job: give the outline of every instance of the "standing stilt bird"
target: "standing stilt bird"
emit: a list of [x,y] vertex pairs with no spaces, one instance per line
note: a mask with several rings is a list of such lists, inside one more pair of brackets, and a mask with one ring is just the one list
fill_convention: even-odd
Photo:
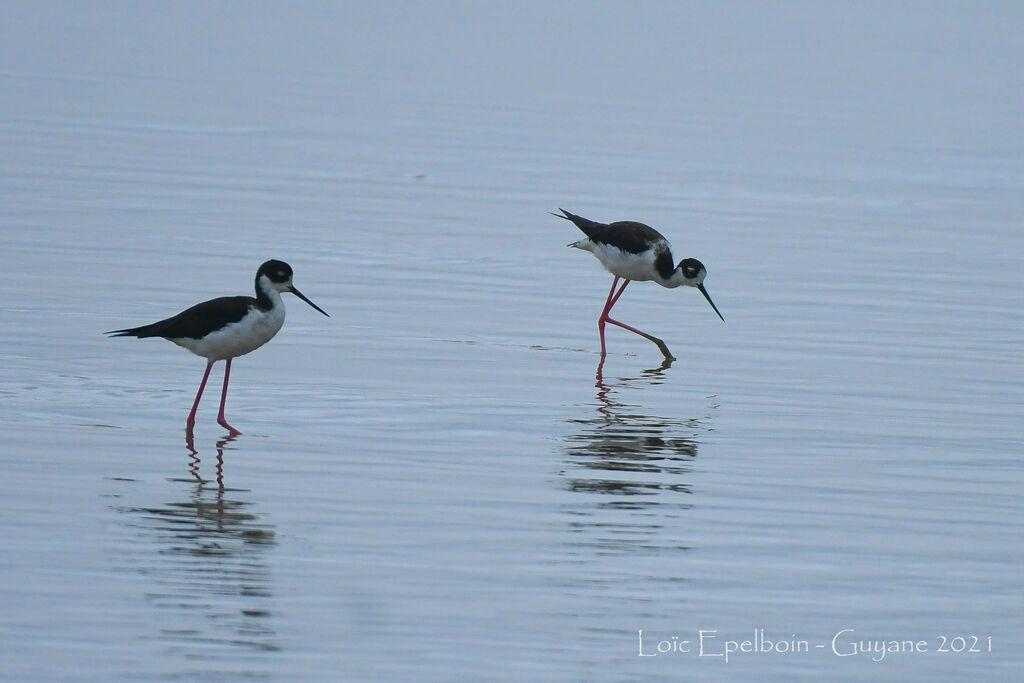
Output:
[[[686,286],[697,288],[724,322],[724,318],[711,299],[703,284],[707,273],[703,263],[693,258],[684,259],[674,266],[670,246],[666,238],[653,228],[639,222],[621,221],[609,224],[597,223],[559,208],[561,214],[551,214],[572,221],[587,237],[567,246],[590,251],[615,277],[598,321],[602,359],[606,352],[604,333],[605,322],[611,323],[644,337],[656,344],[668,361],[675,360],[662,340],[609,317],[610,312],[631,280],[643,281],[652,280],[667,288]],[[616,287],[620,278],[625,280],[616,292]]]
[[193,429],[197,409],[213,364],[219,360],[226,360],[223,388],[217,422],[234,434],[241,433],[227,422],[224,414],[227,390],[232,359],[255,350],[273,338],[282,326],[286,315],[281,293],[289,291],[324,315],[328,314],[299,292],[292,283],[293,271],[289,264],[276,260],[269,260],[262,264],[256,273],[255,284],[256,297],[241,296],[221,297],[200,303],[170,318],[145,326],[112,331],[105,333],[114,336],[131,336],[139,338],[162,337],[194,353],[207,359],[207,366],[186,424],[189,431]]

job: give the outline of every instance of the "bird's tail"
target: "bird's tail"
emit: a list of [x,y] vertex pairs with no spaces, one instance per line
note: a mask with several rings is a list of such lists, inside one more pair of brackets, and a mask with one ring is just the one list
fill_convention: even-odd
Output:
[[129,328],[104,332],[106,334],[112,337],[124,337],[128,336],[140,338],[144,338],[161,336],[160,332],[162,329],[161,323],[156,323],[134,328]]
[[[550,212],[553,215],[573,222],[588,238],[592,238],[604,225],[572,213],[560,208],[561,214]],[[567,245],[571,247],[580,245],[578,241]]]

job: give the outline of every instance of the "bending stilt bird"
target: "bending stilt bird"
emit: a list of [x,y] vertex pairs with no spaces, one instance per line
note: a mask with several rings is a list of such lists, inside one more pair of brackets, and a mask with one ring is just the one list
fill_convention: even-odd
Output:
[[[606,352],[604,329],[606,322],[624,328],[648,339],[657,345],[667,360],[674,360],[666,345],[658,338],[609,317],[609,313],[631,280],[652,280],[667,288],[686,286],[697,288],[724,322],[723,318],[703,285],[707,273],[703,264],[696,259],[686,258],[674,266],[670,246],[666,238],[653,228],[639,222],[621,221],[608,224],[599,223],[560,209],[561,214],[551,214],[572,222],[585,234],[585,238],[569,244],[568,246],[590,251],[615,277],[598,321],[602,358]],[[625,280],[616,292],[620,278]]]

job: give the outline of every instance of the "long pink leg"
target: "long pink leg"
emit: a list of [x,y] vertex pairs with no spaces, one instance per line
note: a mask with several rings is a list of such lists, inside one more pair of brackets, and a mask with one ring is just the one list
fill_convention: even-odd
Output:
[[196,412],[202,396],[211,370],[214,362],[209,360],[202,380],[186,423],[187,430],[191,432],[194,427]]
[[608,313],[615,302],[622,293],[629,281],[628,279],[623,283],[622,288],[615,294],[615,289],[619,280],[619,276],[615,276],[607,298],[598,321],[599,332],[601,344],[601,349],[602,359],[606,354],[606,348],[604,334],[604,328]]
[[625,280],[622,286],[611,300],[607,307],[606,315],[616,303],[621,296],[629,282],[632,282],[629,280]]
[[[604,353],[604,340],[603,333],[604,321],[613,324],[635,333],[651,341],[656,344],[663,354],[666,360],[675,360],[665,344],[661,339],[618,321],[610,318],[609,315],[611,309],[621,296],[626,286],[631,281],[627,279],[614,297],[610,295],[601,319],[598,324],[601,330],[602,346],[602,356]],[[613,290],[615,284],[613,281]]]
[[220,402],[220,407],[217,421],[222,426],[227,429],[233,434],[241,434],[241,432],[227,423],[225,416],[225,407],[231,364],[231,360],[229,357],[226,361],[222,394]]

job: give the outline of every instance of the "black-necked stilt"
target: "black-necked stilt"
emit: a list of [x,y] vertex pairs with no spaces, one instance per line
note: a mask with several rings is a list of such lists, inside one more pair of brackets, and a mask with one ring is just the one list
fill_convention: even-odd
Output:
[[293,271],[289,264],[276,260],[269,260],[262,264],[256,273],[255,284],[256,297],[241,296],[221,297],[200,303],[170,318],[145,326],[112,331],[105,333],[114,336],[131,336],[139,338],[162,337],[207,359],[207,366],[187,422],[187,430],[193,429],[197,409],[213,364],[219,360],[226,360],[223,387],[218,418],[218,423],[233,433],[241,433],[226,421],[224,414],[231,362],[233,358],[253,351],[272,339],[281,328],[285,318],[285,309],[280,293],[289,291],[326,316],[325,312],[297,290],[292,283]]
[[[707,273],[703,264],[696,259],[686,258],[674,267],[670,246],[666,238],[653,228],[639,222],[621,221],[609,224],[597,223],[559,208],[562,214],[552,214],[572,222],[588,237],[567,245],[592,252],[615,277],[598,322],[600,335],[602,359],[605,354],[604,325],[608,322],[643,336],[656,344],[668,361],[675,360],[662,340],[609,317],[610,311],[631,280],[645,281],[652,280],[665,287],[672,288],[686,285],[697,288],[704,296],[720,318],[724,319],[711,299],[703,284]],[[616,287],[620,278],[625,280],[616,293]]]

